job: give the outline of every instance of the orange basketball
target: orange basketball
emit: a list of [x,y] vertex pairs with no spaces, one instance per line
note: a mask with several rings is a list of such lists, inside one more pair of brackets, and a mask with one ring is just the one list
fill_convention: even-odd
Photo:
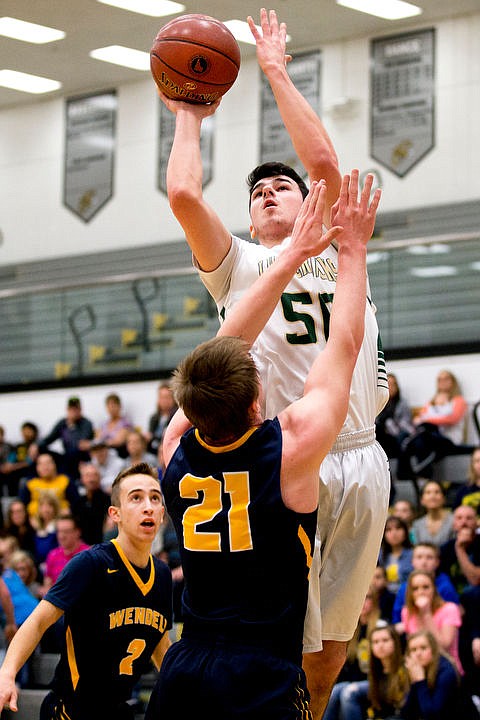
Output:
[[191,14],[178,17],[161,28],[155,39],[150,53],[151,71],[157,85],[164,94],[173,99],[202,104],[213,102],[229,90],[235,81],[240,67],[240,49],[233,35],[223,23],[209,16],[198,14]]

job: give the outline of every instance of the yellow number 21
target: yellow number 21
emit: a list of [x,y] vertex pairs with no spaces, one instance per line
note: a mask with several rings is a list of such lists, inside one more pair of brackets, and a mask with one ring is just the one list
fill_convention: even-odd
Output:
[[202,551],[221,552],[221,533],[202,530],[198,527],[212,520],[222,509],[222,492],[230,495],[230,508],[228,512],[228,524],[230,551],[234,552],[249,550],[253,548],[248,510],[250,499],[249,477],[248,472],[228,472],[223,474],[223,482],[212,477],[197,477],[190,475],[185,475],[179,483],[180,497],[187,499],[199,499],[201,492],[203,496],[199,502],[187,508],[183,517],[184,547],[192,551]]

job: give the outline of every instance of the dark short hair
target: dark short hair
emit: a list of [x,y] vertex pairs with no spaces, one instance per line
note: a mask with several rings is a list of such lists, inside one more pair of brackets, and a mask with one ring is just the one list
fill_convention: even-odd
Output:
[[119,472],[112,483],[111,494],[111,505],[118,507],[120,506],[120,487],[123,480],[128,477],[135,475],[147,475],[157,480],[160,486],[160,482],[157,468],[152,466],[147,463],[141,462],[128,467]]
[[22,422],[21,429],[28,428],[37,435],[38,435],[38,428],[36,424],[32,422],[28,421]]
[[284,175],[295,181],[301,192],[304,199],[308,193],[308,189],[305,183],[298,173],[291,166],[275,161],[264,163],[258,166],[251,171],[247,178],[247,184],[249,191],[249,208],[251,203],[251,196],[254,188],[258,181],[264,178]]
[[70,407],[79,408],[81,407],[81,402],[79,397],[74,396],[69,398],[67,403],[67,407],[72,408]]

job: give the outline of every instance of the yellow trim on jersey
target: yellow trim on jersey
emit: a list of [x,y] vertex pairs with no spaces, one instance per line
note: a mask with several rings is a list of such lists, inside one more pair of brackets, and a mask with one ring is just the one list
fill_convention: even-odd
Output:
[[305,691],[300,686],[300,679],[295,689],[295,697],[293,701],[294,706],[300,713],[299,717],[303,720],[313,720],[313,717],[309,708],[309,704],[306,698]]
[[120,557],[137,586],[145,597],[152,588],[155,578],[155,572],[152,555],[149,556],[150,564],[150,576],[146,583],[144,583],[126,556],[117,539],[113,538],[111,541],[114,545]]
[[306,564],[310,572],[312,561],[312,550],[311,543],[308,536],[303,527],[299,524],[298,532],[298,536],[304,548],[306,557]]
[[239,447],[246,442],[249,438],[258,428],[256,425],[248,430],[238,439],[232,443],[227,445],[219,446],[213,446],[206,443],[201,437],[199,433],[197,428],[195,428],[195,436],[200,445],[213,453],[222,453],[231,451]]
[[75,690],[77,686],[80,677],[77,664],[75,655],[74,644],[72,634],[70,626],[68,626],[66,630],[66,642],[68,662],[70,670],[71,677],[73,689]]
[[71,716],[66,712],[64,703],[61,700],[61,706],[57,706],[58,711],[60,714],[60,719],[63,720],[72,720]]

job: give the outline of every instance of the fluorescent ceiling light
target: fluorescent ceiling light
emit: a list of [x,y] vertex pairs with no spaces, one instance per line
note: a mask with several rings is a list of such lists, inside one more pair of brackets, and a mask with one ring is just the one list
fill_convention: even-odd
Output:
[[434,243],[426,245],[421,244],[412,246],[407,249],[407,253],[415,255],[432,255],[447,254],[451,252],[451,249],[449,245],[438,243]]
[[6,16],[0,19],[0,35],[11,38],[27,42],[39,44],[48,43],[65,38],[65,32],[52,28],[24,21]]
[[127,67],[138,70],[145,71],[150,70],[150,57],[149,53],[117,45],[114,45],[96,49],[88,54],[95,59]]
[[376,264],[388,260],[389,255],[388,252],[376,251],[372,251],[367,254],[367,264]]
[[422,8],[402,0],[337,0],[337,4],[355,10],[387,19],[392,20],[400,19],[417,15],[422,13]]
[[442,277],[453,276],[458,274],[458,270],[453,266],[431,266],[433,267],[413,268],[409,272],[414,276],[424,278],[433,278]]
[[[236,19],[225,21],[223,23],[230,31],[239,42],[255,45],[256,43],[249,26],[247,22]],[[262,31],[260,26],[256,26],[258,32],[262,36]],[[287,42],[291,40],[291,36],[288,34],[286,38]]]
[[170,15],[182,12],[186,9],[185,5],[169,0],[98,0],[98,2],[109,5],[140,14],[158,17]]
[[7,69],[2,69],[0,72],[0,86],[33,94],[40,94],[54,91],[61,87],[61,83],[57,81],[42,77],[28,74]]

